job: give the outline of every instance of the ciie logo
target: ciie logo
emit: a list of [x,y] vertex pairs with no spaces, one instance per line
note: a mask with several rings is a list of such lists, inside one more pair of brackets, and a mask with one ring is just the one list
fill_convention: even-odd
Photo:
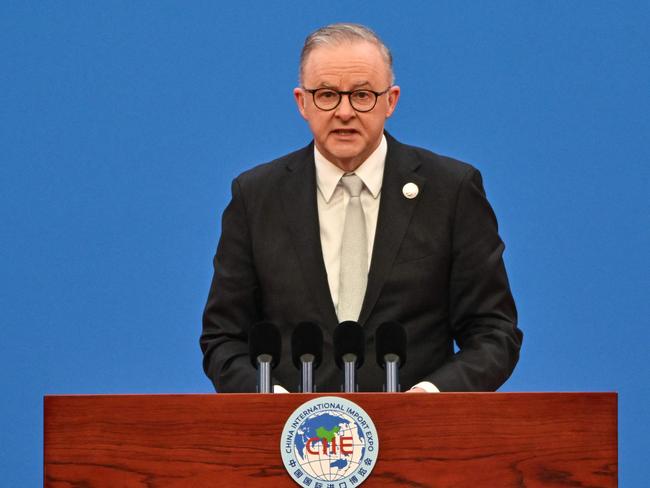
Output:
[[361,484],[368,476],[376,463],[379,446],[377,432],[371,419],[363,409],[351,401],[337,397],[321,397],[306,402],[296,409],[286,422],[282,434],[280,446],[284,465],[291,477],[301,486],[312,488],[352,488]]

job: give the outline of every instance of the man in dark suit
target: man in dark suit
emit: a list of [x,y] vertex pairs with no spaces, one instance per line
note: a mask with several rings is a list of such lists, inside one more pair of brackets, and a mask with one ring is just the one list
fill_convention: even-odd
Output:
[[[502,258],[504,246],[497,232],[497,222],[484,192],[479,172],[469,165],[417,148],[401,144],[384,131],[385,120],[394,112],[401,90],[394,84],[390,51],[371,30],[354,24],[337,24],[319,29],[307,38],[301,58],[300,87],[293,90],[298,108],[314,135],[314,141],[303,149],[243,173],[232,183],[232,200],[223,214],[222,233],[214,262],[214,276],[204,314],[201,344],[204,355],[204,370],[219,392],[254,392],[256,374],[248,359],[247,332],[252,324],[266,319],[282,328],[284,357],[274,372],[275,391],[297,391],[298,375],[287,353],[293,325],[301,321],[315,321],[324,328],[324,361],[317,373],[318,391],[340,391],[341,374],[333,363],[332,333],[341,320],[357,320],[365,330],[369,354],[374,348],[375,331],[382,322],[396,320],[404,325],[408,338],[408,360],[401,372],[402,388],[414,392],[495,390],[509,377],[517,361],[522,338]],[[358,372],[359,391],[381,391],[385,373],[369,358]]]

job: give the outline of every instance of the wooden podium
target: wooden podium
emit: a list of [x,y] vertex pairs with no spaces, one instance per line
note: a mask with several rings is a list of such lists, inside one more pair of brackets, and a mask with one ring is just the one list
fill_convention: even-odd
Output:
[[[379,434],[379,456],[375,469],[362,487],[489,487],[617,487],[617,395],[613,393],[474,393],[410,394],[362,393],[336,395],[357,403],[371,416]],[[307,394],[261,395],[251,394],[216,394],[208,395],[130,395],[46,396],[44,400],[44,486],[51,488],[94,487],[100,488],[227,487],[298,487],[283,467],[280,450],[280,437],[284,424],[294,410],[308,399],[325,395]]]

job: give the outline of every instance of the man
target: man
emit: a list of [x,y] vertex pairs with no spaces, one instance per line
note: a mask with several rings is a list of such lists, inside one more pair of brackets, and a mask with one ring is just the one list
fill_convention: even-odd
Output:
[[400,88],[394,84],[390,51],[371,30],[355,24],[335,24],[318,30],[307,37],[300,61],[300,86],[293,91],[297,106],[313,133],[314,141],[305,148],[241,174],[232,184],[232,200],[223,214],[222,233],[214,262],[214,276],[204,314],[201,342],[205,371],[218,392],[254,392],[256,376],[248,357],[247,330],[260,319],[275,322],[282,330],[284,356],[274,372],[275,391],[297,391],[298,375],[289,355],[292,326],[301,321],[316,321],[324,330],[324,358],[315,378],[319,391],[340,391],[341,373],[334,364],[332,338],[335,327],[344,320],[357,320],[366,331],[368,358],[358,372],[359,391],[381,391],[385,375],[373,359],[375,330],[384,322],[395,320],[404,324],[408,338],[408,359],[401,371],[401,388],[414,392],[496,390],[510,375],[518,359],[522,335],[516,324],[516,312],[502,259],[503,244],[498,235],[496,219],[486,199],[479,172],[471,166],[395,141],[383,128],[399,101]]

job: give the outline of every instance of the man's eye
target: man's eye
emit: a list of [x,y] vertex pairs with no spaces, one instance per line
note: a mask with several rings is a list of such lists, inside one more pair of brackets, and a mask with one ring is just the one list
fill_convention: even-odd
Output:
[[337,97],[337,93],[333,91],[329,90],[325,90],[327,91],[321,91],[317,93],[317,96],[322,99],[330,99],[335,98]]
[[370,92],[366,91],[355,91],[353,95],[356,100],[363,101],[369,99],[371,95],[370,96]]

